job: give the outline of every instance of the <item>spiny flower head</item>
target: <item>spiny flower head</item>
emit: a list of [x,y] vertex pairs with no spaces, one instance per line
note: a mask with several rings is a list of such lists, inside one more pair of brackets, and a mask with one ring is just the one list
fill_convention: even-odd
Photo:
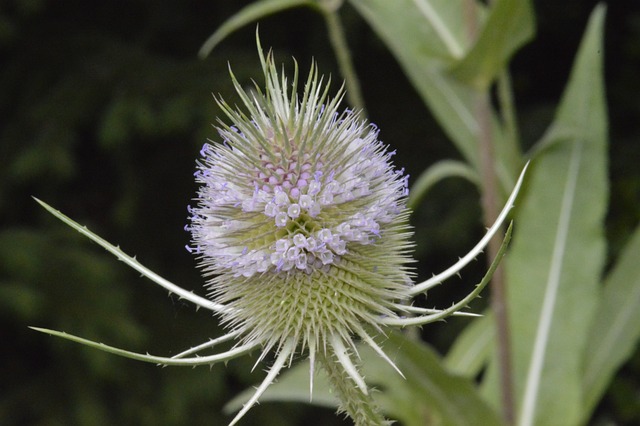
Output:
[[297,66],[290,90],[287,78],[278,74],[273,57],[260,55],[266,83],[264,92],[257,85],[248,93],[232,78],[245,110],[233,109],[221,99],[217,101],[232,125],[221,122],[218,131],[223,143],[205,144],[195,178],[202,185],[198,193],[198,206],[192,209],[191,226],[193,248],[206,275],[213,300],[228,307],[222,321],[234,330],[240,330],[245,342],[258,341],[268,349],[293,338],[296,344],[313,352],[337,339],[351,347],[351,335],[362,333],[364,325],[376,325],[380,317],[394,316],[394,305],[405,293],[411,282],[409,268],[410,231],[407,225],[407,177],[391,163],[392,154],[378,138],[378,130],[352,111],[338,112],[342,92],[332,99],[313,65],[301,96],[297,93],[298,79]]

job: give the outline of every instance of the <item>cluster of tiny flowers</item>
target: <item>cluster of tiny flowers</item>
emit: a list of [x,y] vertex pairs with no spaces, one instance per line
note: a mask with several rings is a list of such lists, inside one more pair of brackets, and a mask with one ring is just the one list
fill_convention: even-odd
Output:
[[[373,244],[380,235],[380,226],[389,222],[399,214],[402,208],[398,201],[407,193],[407,177],[400,171],[392,171],[389,160],[391,155],[377,139],[377,129],[372,126],[364,127],[353,122],[352,113],[347,112],[343,117],[333,116],[331,127],[343,127],[340,141],[344,146],[339,162],[326,156],[321,152],[314,152],[312,144],[307,144],[312,154],[294,149],[288,154],[276,151],[275,160],[265,153],[259,154],[259,164],[251,166],[248,160],[244,169],[231,169],[227,166],[229,153],[238,156],[225,137],[225,145],[205,145],[201,151],[204,161],[196,174],[197,180],[204,185],[200,192],[201,206],[192,210],[192,230],[197,230],[195,250],[215,260],[217,273],[224,269],[245,277],[271,270],[288,271],[294,268],[308,273],[338,261],[346,252],[348,243]],[[256,224],[261,230],[261,235],[255,235]],[[245,136],[236,131],[236,136],[246,140]],[[271,237],[262,234],[269,233],[278,237]],[[357,203],[357,209],[348,207]]]
[[383,226],[396,220],[405,209],[403,200],[407,194],[407,178],[402,171],[394,170],[390,160],[393,154],[379,141],[377,127],[367,124],[353,111],[337,112],[337,100],[325,105],[312,89],[318,82],[308,82],[304,103],[288,97],[276,75],[267,69],[267,96],[252,98],[237,86],[250,113],[251,119],[230,109],[221,100],[221,105],[234,124],[217,128],[223,143],[204,145],[195,179],[202,185],[198,195],[199,206],[190,209],[193,246],[187,248],[200,254],[207,272],[248,278],[270,272],[300,271],[310,274],[315,270],[327,270],[328,266],[339,262],[352,244],[370,245],[380,238]]

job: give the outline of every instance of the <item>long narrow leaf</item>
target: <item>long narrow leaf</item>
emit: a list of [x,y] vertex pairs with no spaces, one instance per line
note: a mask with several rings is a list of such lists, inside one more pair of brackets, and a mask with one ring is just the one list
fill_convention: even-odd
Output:
[[583,383],[585,407],[583,411],[585,423],[605,391],[613,376],[621,365],[631,356],[640,339],[640,268],[638,261],[640,250],[640,227],[639,225],[606,280],[601,302],[594,320],[584,358],[585,368]]
[[227,20],[208,38],[200,49],[199,54],[201,58],[207,57],[214,48],[225,38],[239,29],[249,24],[267,16],[288,9],[301,6],[318,7],[313,0],[262,0],[249,4]]
[[[422,0],[430,5],[435,11],[436,17],[429,19],[413,0],[351,0],[350,2],[387,45],[400,64],[418,92],[467,161],[474,165],[477,164],[476,136],[479,126],[474,113],[474,91],[454,78],[448,75],[448,69],[457,59],[454,52],[450,51],[437,26],[445,27],[448,34],[460,43],[464,40],[463,6],[461,1],[451,0],[437,2]],[[434,27],[433,20],[437,20],[438,24]]]
[[[428,346],[411,340],[398,333],[392,333],[389,337],[389,343],[398,348],[397,352],[388,351],[389,355],[406,376],[404,380],[387,367],[381,359],[367,359],[363,370],[372,383],[378,383],[385,391],[380,397],[382,407],[394,408],[392,416],[401,420],[403,424],[421,426],[427,424],[436,424],[456,426],[469,425],[500,425],[501,421],[497,413],[482,400],[472,381],[448,372],[443,366],[440,357]],[[413,422],[409,422],[408,413],[412,413]]]
[[489,16],[477,41],[465,57],[452,71],[454,75],[462,80],[482,89],[487,89],[500,71],[504,69],[509,60],[516,51],[533,37],[535,29],[533,9],[530,0],[497,0],[493,5]]
[[409,198],[407,204],[410,209],[414,210],[418,207],[425,196],[430,189],[443,179],[451,177],[456,177],[463,178],[477,185],[479,180],[476,172],[469,166],[465,163],[453,160],[443,160],[434,164],[422,172],[411,188]]
[[[450,70],[465,56],[458,53],[460,49],[466,53],[469,43],[465,17],[470,12],[480,17],[480,25],[484,24],[485,11],[478,2],[454,0],[351,0],[349,1],[386,44],[425,103],[463,157],[475,170],[479,170],[478,137],[481,127],[478,121],[478,92],[475,87],[453,76]],[[491,135],[496,148],[496,170],[505,193],[512,187],[522,163],[514,162],[514,149],[507,142],[495,114],[491,112]],[[465,10],[466,6],[476,8],[471,11]],[[454,44],[459,47],[451,49]]]
[[490,313],[480,318],[473,320],[456,339],[445,359],[445,365],[451,372],[472,378],[477,376],[490,358],[495,342],[495,335],[494,316]]
[[[517,223],[513,247],[506,265],[508,288],[509,315],[512,327],[513,359],[519,425],[575,425],[581,418],[583,361],[591,323],[599,296],[599,286],[605,258],[605,245],[603,225],[607,202],[606,139],[607,128],[602,71],[602,43],[604,8],[599,6],[593,13],[573,68],[571,77],[553,124],[545,139],[544,147],[533,161],[528,188],[515,219]],[[496,384],[496,375],[494,370],[488,376],[487,392],[494,401],[499,400]]]

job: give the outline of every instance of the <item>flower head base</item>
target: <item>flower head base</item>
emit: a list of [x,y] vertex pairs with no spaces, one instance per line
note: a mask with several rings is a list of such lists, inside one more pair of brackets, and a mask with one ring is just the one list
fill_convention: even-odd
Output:
[[[326,370],[348,413],[357,424],[385,424],[384,418],[371,407],[366,384],[349,355],[356,350],[355,338],[368,345],[395,368],[370,333],[382,334],[387,326],[423,325],[458,313],[486,286],[506,248],[504,244],[481,283],[470,294],[444,311],[411,307],[411,299],[453,276],[477,256],[498,231],[512,207],[523,180],[524,169],[502,211],[483,239],[454,265],[420,284],[412,284],[409,253],[412,247],[406,209],[407,177],[391,165],[392,154],[378,139],[378,131],[351,111],[338,112],[342,91],[332,100],[313,66],[301,96],[297,96],[298,77],[297,68],[289,92],[287,78],[278,74],[272,56],[260,56],[267,87],[248,94],[231,75],[246,112],[230,108],[222,99],[217,102],[234,125],[220,124],[221,144],[205,144],[195,178],[202,185],[198,193],[198,206],[191,209],[192,251],[196,252],[210,288],[210,298],[200,297],[164,279],[116,247],[43,202],[36,200],[55,216],[118,257],[122,261],[168,291],[218,314],[229,333],[168,358],[131,352],[56,331],[36,328],[41,331],[126,357],[163,365],[210,365],[261,349],[260,361],[272,350],[276,355],[266,378],[230,424],[237,423],[296,354],[309,354],[312,380],[316,358]],[[238,343],[230,349],[210,356],[193,355],[235,339]]]
[[377,325],[379,318],[393,316],[396,302],[404,296],[411,283],[409,264],[410,235],[405,204],[407,177],[391,165],[392,154],[378,139],[378,130],[351,111],[337,112],[341,94],[330,100],[313,66],[300,98],[297,93],[297,71],[290,91],[286,77],[279,75],[271,55],[261,57],[266,83],[264,93],[257,87],[250,95],[233,79],[247,113],[233,110],[222,100],[217,101],[234,125],[221,124],[219,131],[224,143],[204,146],[196,178],[202,185],[191,220],[194,250],[198,253],[205,273],[211,276],[209,283],[213,300],[230,308],[223,315],[223,322],[235,330],[242,330],[242,338],[248,342],[258,341],[267,348],[280,347],[292,337],[300,349],[308,347],[312,357],[317,347],[333,347],[331,341],[338,339],[348,347],[352,345],[351,335],[363,333],[363,326]]

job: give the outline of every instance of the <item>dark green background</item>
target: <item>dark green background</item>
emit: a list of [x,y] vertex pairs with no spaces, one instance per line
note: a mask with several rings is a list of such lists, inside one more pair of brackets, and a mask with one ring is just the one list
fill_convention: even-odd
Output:
[[[220,93],[234,103],[227,61],[243,84],[260,77],[252,26],[226,39],[205,62],[196,58],[197,50],[211,32],[248,1],[108,1],[0,0],[0,395],[0,425],[141,425],[224,424],[231,418],[222,414],[222,406],[239,391],[259,381],[261,368],[250,374],[256,356],[239,359],[212,369],[159,368],[105,354],[29,331],[28,324],[57,329],[134,350],[168,356],[220,334],[216,318],[168,295],[47,214],[30,197],[37,196],[121,247],[158,273],[202,294],[202,283],[193,258],[185,249],[187,206],[197,190],[192,177],[200,148],[207,138],[218,139],[213,127],[218,111],[211,94]],[[610,118],[611,208],[606,222],[612,259],[640,218],[640,5],[631,0],[609,2],[606,39],[606,72]],[[382,43],[348,5],[341,12],[371,120],[381,128],[381,138],[399,152],[394,160],[414,177],[436,160],[458,157]],[[594,1],[534,1],[538,18],[538,37],[515,57],[512,67],[523,144],[530,147],[549,124]],[[414,217],[421,275],[440,270],[466,251],[482,232],[477,192],[466,182],[446,181],[431,192]],[[278,59],[290,66],[293,55],[305,71],[314,57],[323,73],[339,78],[322,19],[310,10],[300,8],[260,22],[262,45],[274,47]],[[592,423],[614,420],[622,425],[640,421],[640,355],[636,354],[616,378]],[[341,424],[331,411],[294,404],[265,404],[252,409],[243,424],[282,425]],[[427,326],[422,336],[439,349],[446,350],[463,321]],[[473,285],[482,270],[482,261],[462,277],[466,285]],[[430,304],[446,305],[455,294],[430,294]]]

